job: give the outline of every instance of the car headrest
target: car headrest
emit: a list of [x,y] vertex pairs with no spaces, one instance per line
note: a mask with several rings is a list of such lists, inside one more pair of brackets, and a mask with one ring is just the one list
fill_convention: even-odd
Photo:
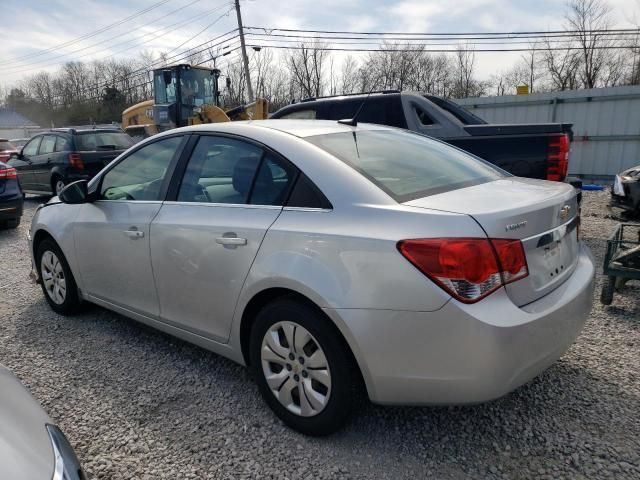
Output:
[[258,161],[258,159],[254,157],[244,157],[239,159],[234,168],[232,181],[233,187],[237,192],[246,197],[248,195],[253,177]]
[[[249,194],[249,190],[251,187],[251,182],[258,163],[258,159],[254,157],[244,157],[239,160],[233,170],[233,187],[236,192],[245,197]],[[271,175],[271,170],[268,168],[262,168],[256,180],[256,185],[255,189],[259,191],[264,191],[269,189],[273,184],[273,178]]]

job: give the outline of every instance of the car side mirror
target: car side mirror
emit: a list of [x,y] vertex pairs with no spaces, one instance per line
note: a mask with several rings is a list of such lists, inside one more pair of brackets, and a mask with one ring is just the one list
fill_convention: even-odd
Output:
[[91,196],[88,192],[88,184],[87,180],[78,180],[66,186],[58,196],[63,203],[70,204],[79,204],[91,202],[93,200]]
[[9,160],[24,160],[24,159],[21,154],[17,152],[14,152],[10,154]]

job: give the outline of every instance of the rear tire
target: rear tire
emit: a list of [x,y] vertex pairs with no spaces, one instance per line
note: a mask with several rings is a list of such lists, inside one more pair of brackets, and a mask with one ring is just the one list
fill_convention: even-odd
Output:
[[258,314],[251,331],[250,346],[251,367],[263,398],[269,406],[285,424],[303,434],[313,436],[321,436],[331,434],[344,426],[352,410],[355,386],[351,360],[343,341],[324,315],[312,307],[295,299],[285,297],[276,300],[264,307]]
[[601,292],[601,296],[600,300],[603,305],[611,305],[613,298],[615,288],[616,284],[616,276],[607,276],[604,281]]
[[70,315],[75,313],[80,309],[81,303],[78,293],[77,285],[64,255],[56,243],[50,239],[45,239],[39,244],[36,254],[36,266],[38,270],[41,281],[41,286],[45,297],[51,308],[56,312],[63,315]]
[[57,176],[52,177],[51,184],[52,190],[52,194],[57,197],[67,184],[64,181],[61,176],[55,175]]

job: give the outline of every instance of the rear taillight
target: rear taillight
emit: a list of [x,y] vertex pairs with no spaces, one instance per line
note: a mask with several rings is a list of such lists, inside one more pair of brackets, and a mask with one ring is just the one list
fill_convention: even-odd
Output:
[[570,150],[569,138],[567,134],[561,134],[559,135],[553,135],[549,138],[547,160],[547,180],[558,181],[563,181],[566,177],[568,168],[569,148]]
[[15,168],[11,167],[6,167],[8,168],[0,169],[0,180],[12,180],[17,179],[17,172]]
[[520,240],[468,238],[438,238],[436,239],[419,239],[398,241],[397,247],[401,254],[423,273],[455,298],[465,303],[475,303],[508,283],[521,279],[529,274],[523,246]]
[[69,153],[68,158],[71,166],[77,169],[82,170],[84,169],[84,164],[80,154],[76,152],[71,152],[73,153]]

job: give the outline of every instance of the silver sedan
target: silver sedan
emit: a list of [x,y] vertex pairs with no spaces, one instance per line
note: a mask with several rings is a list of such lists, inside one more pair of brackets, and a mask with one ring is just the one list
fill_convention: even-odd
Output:
[[453,404],[481,402],[500,397],[539,374],[563,354],[578,335],[591,308],[594,274],[593,258],[579,239],[579,218],[575,190],[567,184],[514,177],[469,154],[423,135],[375,125],[348,126],[337,122],[277,120],[204,125],[168,131],[136,145],[106,167],[89,184],[78,181],[35,213],[30,232],[34,267],[48,302],[57,313],[72,314],[85,302],[98,304],[251,367],[265,401],[285,423],[306,434],[319,435],[333,432],[345,423],[360,385],[372,401],[381,404]]

